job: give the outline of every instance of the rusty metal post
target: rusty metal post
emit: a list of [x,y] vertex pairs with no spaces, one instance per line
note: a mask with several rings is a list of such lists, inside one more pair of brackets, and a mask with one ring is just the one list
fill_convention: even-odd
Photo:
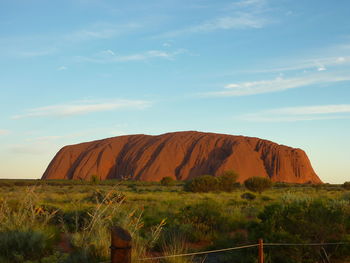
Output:
[[131,263],[131,256],[132,246],[131,242],[132,240],[131,236],[128,231],[125,230],[120,227],[113,227],[111,231],[111,263]]
[[263,244],[263,239],[259,239],[258,254],[258,263],[264,263],[264,259]]

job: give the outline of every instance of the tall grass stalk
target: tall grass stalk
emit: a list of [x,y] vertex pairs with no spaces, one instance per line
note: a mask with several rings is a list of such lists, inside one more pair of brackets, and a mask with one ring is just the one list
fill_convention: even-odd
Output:
[[35,192],[38,187],[31,187],[26,189],[22,195],[17,198],[21,201],[15,203],[11,203],[10,200],[5,199],[0,202],[0,231],[21,230],[30,230],[43,228],[47,226],[49,222],[58,211],[49,212],[39,205],[40,198]]
[[[168,236],[167,241],[163,241],[162,248],[164,255],[175,255],[188,253],[188,246],[186,241],[184,237],[179,235],[175,233],[171,233],[169,237]],[[190,263],[194,262],[193,256],[187,256],[183,257],[172,257],[166,258],[162,260],[164,263]]]

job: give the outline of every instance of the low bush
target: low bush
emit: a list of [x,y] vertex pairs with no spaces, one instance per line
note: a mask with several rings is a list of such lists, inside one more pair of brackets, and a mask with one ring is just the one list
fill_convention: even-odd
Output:
[[267,196],[261,196],[261,200],[264,201],[272,201],[273,199],[271,197]]
[[350,181],[346,182],[344,182],[342,186],[344,189],[349,190],[350,190]]
[[174,179],[172,177],[168,176],[164,177],[163,177],[160,182],[162,184],[160,185],[167,186],[172,185],[174,183]]
[[207,200],[195,204],[186,206],[180,210],[177,216],[178,224],[183,226],[182,230],[185,230],[184,235],[189,239],[194,242],[199,241],[210,241],[218,237],[219,232],[227,231],[230,225],[227,217],[225,214],[223,206],[216,202],[212,200]]
[[[348,202],[329,200],[307,200],[305,201],[294,201],[287,203],[279,203],[266,206],[263,211],[258,217],[262,221],[257,226],[257,232],[255,232],[255,238],[264,237],[265,242],[299,243],[302,244],[313,243],[342,242],[349,242],[349,238],[347,234],[347,228],[349,225],[349,213],[347,210]],[[339,249],[335,246],[321,247],[323,246],[313,246],[297,247],[290,246],[282,248],[268,251],[268,256],[272,262],[286,263],[313,262],[319,262],[320,256],[326,252],[330,256],[337,257],[342,249]],[[349,248],[344,247],[344,249],[348,249],[347,253],[343,250],[342,254],[350,254]]]
[[219,183],[217,178],[213,176],[209,175],[201,175],[203,176],[195,177],[194,179],[187,181],[185,185],[184,184],[184,189],[185,191],[196,192],[204,192],[217,191],[218,189],[218,183]]
[[202,192],[221,191],[230,192],[239,187],[239,183],[236,183],[237,177],[238,179],[238,174],[231,170],[229,170],[224,172],[219,176],[215,177],[210,175],[203,175],[195,178],[186,182],[184,186],[184,190],[186,191],[195,192]]
[[238,178],[238,174],[235,172],[231,170],[229,170],[222,173],[218,178],[217,176],[218,184],[218,190],[228,192],[232,192],[235,188],[239,187],[239,183],[236,183],[236,182]]
[[125,201],[125,195],[118,191],[105,191],[97,189],[93,191],[91,195],[90,195],[84,200],[94,203],[102,203],[106,204],[114,202],[115,203],[117,203]]
[[247,189],[254,192],[258,192],[260,194],[264,191],[270,188],[271,188],[272,184],[271,180],[268,178],[256,176],[254,176],[244,181],[244,184]]
[[19,231],[16,230],[12,231],[8,231],[0,232],[0,262],[23,262],[29,260],[33,260],[40,259],[46,255],[51,253],[52,247],[52,238],[46,235],[45,233],[37,231]]
[[251,200],[252,200],[256,199],[256,195],[252,194],[253,193],[245,192],[247,193],[243,193],[241,196],[242,199]]
[[93,184],[98,184],[100,181],[100,177],[96,175],[91,175],[90,182]]

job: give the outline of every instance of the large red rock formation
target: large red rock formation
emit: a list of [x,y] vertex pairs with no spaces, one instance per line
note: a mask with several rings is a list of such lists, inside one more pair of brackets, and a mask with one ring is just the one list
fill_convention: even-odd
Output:
[[169,133],[157,136],[141,135],[127,135],[63,147],[56,155],[49,165],[42,178],[47,179],[90,179],[91,175],[96,175],[103,179],[116,179],[129,178],[148,181],[158,181],[167,176],[180,180],[184,180],[205,174],[219,175],[226,170],[233,170],[238,173],[240,183],[251,176],[261,176],[268,177],[275,181],[297,183],[322,183],[314,171],[307,156],[303,150],[289,147],[258,138],[199,132],[190,132]]

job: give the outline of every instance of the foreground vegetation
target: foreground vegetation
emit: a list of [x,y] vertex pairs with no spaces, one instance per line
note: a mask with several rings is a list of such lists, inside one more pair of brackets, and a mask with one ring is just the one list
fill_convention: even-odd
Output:
[[[109,257],[110,234],[109,230],[112,225],[119,225],[129,230],[133,237],[134,246],[133,259],[145,257],[238,246],[239,245],[256,243],[259,238],[263,238],[265,242],[300,243],[350,242],[350,191],[345,187],[337,185],[298,185],[276,184],[261,194],[252,193],[243,186],[237,185],[226,192],[218,190],[213,192],[203,193],[188,192],[182,183],[174,182],[159,183],[124,181],[100,181],[86,182],[80,181],[0,180],[0,262],[35,262],[39,263],[72,262],[97,262],[108,261]],[[337,246],[297,246],[269,247],[265,248],[266,262],[290,263],[303,262],[327,262],[326,257],[332,262],[345,262],[350,255],[350,245]],[[254,263],[257,259],[256,248],[242,250],[210,255],[206,257],[189,257],[168,259],[163,261],[171,263],[190,262],[231,262]]]

